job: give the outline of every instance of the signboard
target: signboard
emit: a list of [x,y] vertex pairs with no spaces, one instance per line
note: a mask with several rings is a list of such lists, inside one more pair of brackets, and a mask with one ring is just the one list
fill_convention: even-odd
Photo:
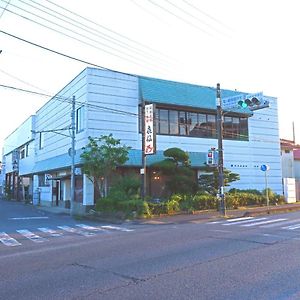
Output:
[[50,181],[52,180],[52,175],[50,174],[45,174],[45,184],[46,186],[50,185]]
[[261,92],[257,93],[249,94],[239,94],[235,96],[222,98],[222,107],[225,109],[234,108],[238,106],[238,102],[240,101],[244,101],[245,99],[254,98],[254,97],[258,99],[261,103],[263,100],[263,93]]
[[145,116],[144,125],[145,123],[144,130],[144,154],[147,155],[155,154],[156,150],[156,135],[154,125],[154,111],[155,107],[154,104],[147,104],[149,105],[145,105]]

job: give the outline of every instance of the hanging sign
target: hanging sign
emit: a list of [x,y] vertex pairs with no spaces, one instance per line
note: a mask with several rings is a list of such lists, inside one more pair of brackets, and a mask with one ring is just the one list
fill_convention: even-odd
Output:
[[144,123],[145,121],[144,134],[144,154],[146,155],[155,154],[156,150],[156,140],[154,124],[154,111],[155,107],[154,104],[147,104],[149,105],[145,105],[145,118]]

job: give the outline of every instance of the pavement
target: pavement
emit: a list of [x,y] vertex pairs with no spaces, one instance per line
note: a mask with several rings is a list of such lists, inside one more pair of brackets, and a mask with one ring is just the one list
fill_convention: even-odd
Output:
[[227,210],[225,216],[220,212],[215,210],[199,211],[195,212],[192,214],[182,214],[168,215],[156,217],[149,219],[144,219],[134,220],[133,223],[138,224],[160,225],[167,224],[174,224],[187,223],[193,221],[203,221],[228,218],[235,218],[252,216],[273,214],[280,213],[284,213],[290,211],[295,211],[300,210],[300,202],[296,203],[293,203],[274,206],[254,207],[248,207],[231,210]]
[[[124,220],[118,219],[106,218],[98,217],[94,215],[88,216],[83,217],[93,221],[106,222],[118,223],[119,224],[124,223],[128,223],[144,225],[153,225],[174,224],[187,223],[193,221],[204,221],[217,219],[245,217],[270,214],[283,213],[290,211],[295,211],[300,210],[300,201],[295,203],[289,203],[281,205],[272,206],[254,207],[247,207],[231,210],[226,210],[226,215],[224,216],[221,212],[214,210],[197,211],[193,213],[180,213],[172,215],[162,215],[147,219]],[[57,214],[70,215],[70,210],[65,208],[59,207],[54,207],[34,206],[39,210],[44,211],[50,213]]]

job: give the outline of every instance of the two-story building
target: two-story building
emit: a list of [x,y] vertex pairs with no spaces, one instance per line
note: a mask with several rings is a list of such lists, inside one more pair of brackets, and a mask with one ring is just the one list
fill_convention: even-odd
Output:
[[[71,146],[70,130],[71,118],[71,99],[75,95],[76,103],[76,161],[75,200],[78,207],[83,210],[95,203],[93,183],[80,170],[80,155],[82,147],[87,145],[89,136],[96,137],[111,134],[124,144],[131,147],[129,158],[124,168],[135,170],[138,174],[142,164],[141,102],[156,103],[156,143],[157,153],[147,159],[148,163],[162,159],[164,149],[177,147],[189,152],[192,166],[198,173],[205,164],[207,151],[212,147],[217,148],[216,93],[214,88],[139,76],[92,68],[86,68],[30,118],[5,140],[4,158],[6,166],[6,185],[14,187],[14,191],[20,191],[20,181],[27,177],[35,203],[43,205],[66,205],[70,199],[70,174],[71,158],[69,154]],[[224,167],[240,175],[240,180],[230,186],[242,189],[254,189],[263,190],[265,186],[264,174],[260,169],[261,164],[268,164],[272,168],[268,171],[269,187],[276,193],[282,193],[282,178],[277,108],[276,98],[263,96],[270,102],[270,107],[250,113],[246,110],[238,109],[227,110],[224,114]],[[159,183],[148,169],[148,190],[150,194],[159,192]],[[241,92],[221,89],[221,97],[229,97],[241,94]]]

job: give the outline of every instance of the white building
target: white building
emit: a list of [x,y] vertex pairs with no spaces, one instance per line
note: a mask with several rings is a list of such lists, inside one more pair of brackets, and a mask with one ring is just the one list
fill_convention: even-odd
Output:
[[[217,148],[216,127],[216,93],[214,88],[150,78],[91,68],[87,68],[82,72],[32,116],[10,135],[5,141],[3,157],[6,167],[6,185],[15,186],[15,174],[31,179],[31,191],[34,203],[51,206],[56,205],[67,206],[70,195],[70,171],[71,159],[68,153],[71,146],[69,131],[71,120],[71,99],[75,95],[76,103],[76,166],[80,168],[80,155],[82,147],[88,143],[88,136],[97,137],[111,133],[124,144],[132,147],[126,167],[138,171],[141,166],[141,158],[140,107],[142,99],[149,103],[156,103],[157,155],[149,157],[149,162],[160,159],[164,150],[171,147],[177,147],[189,152],[192,166],[199,171],[204,166],[207,151],[212,147]],[[261,190],[265,188],[264,174],[260,169],[261,164],[268,164],[271,168],[268,175],[269,186],[274,192],[282,194],[282,178],[276,97],[265,97],[270,103],[270,107],[255,111],[251,117],[248,110],[240,109],[224,113],[224,167],[240,175],[240,181],[233,183],[231,187],[242,189],[256,189]],[[78,208],[85,209],[94,203],[94,187],[84,174],[78,174],[76,178],[76,200]],[[148,190],[154,194],[159,193],[159,185],[148,173],[149,181]],[[231,97],[242,93],[236,91],[222,90],[221,97]],[[18,164],[12,167],[17,157]]]

